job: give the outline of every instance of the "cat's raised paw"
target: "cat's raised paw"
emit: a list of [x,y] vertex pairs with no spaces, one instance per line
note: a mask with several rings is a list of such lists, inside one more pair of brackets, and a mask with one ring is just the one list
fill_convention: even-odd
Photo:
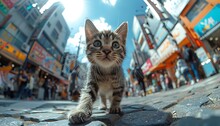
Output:
[[111,107],[109,111],[110,114],[120,114],[121,112],[121,108],[119,107]]
[[72,123],[74,124],[78,124],[83,123],[89,120],[91,115],[90,114],[86,114],[83,110],[74,110],[70,112],[68,116],[68,120]]

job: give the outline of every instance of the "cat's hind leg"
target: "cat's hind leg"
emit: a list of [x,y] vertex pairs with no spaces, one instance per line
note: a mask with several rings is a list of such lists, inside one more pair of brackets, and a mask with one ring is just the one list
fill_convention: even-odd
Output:
[[99,109],[102,110],[106,110],[107,109],[107,105],[106,96],[102,95],[100,95],[100,105]]

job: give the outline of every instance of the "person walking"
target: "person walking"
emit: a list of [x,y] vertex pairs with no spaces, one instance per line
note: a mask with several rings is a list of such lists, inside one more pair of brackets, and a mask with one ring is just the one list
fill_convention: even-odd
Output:
[[27,88],[27,94],[28,100],[32,100],[32,94],[34,86],[35,81],[33,73],[29,73],[29,82]]
[[69,94],[71,100],[74,96],[73,97],[76,87],[76,83],[79,72],[79,66],[76,66],[73,70],[71,74],[70,73],[71,82],[69,86]]
[[168,90],[173,89],[172,80],[166,72],[165,75],[165,82],[167,89]]
[[198,71],[199,61],[199,60],[196,53],[195,54],[194,50],[191,49],[186,46],[183,46],[183,54],[184,58],[186,61],[187,62],[188,62],[191,68],[191,70],[192,70],[195,77],[197,83],[200,79]]
[[46,78],[44,84],[43,83],[44,93],[44,100],[49,100],[49,89],[50,79],[48,78]]
[[213,61],[216,69],[219,74],[220,72],[220,54],[218,50],[216,48],[214,51],[213,57]]
[[165,82],[165,77],[163,71],[161,71],[160,74],[160,83],[164,92],[165,90],[166,92],[167,88]]
[[143,74],[142,70],[137,63],[135,63],[135,67],[132,73],[133,77],[138,81],[138,85],[140,86],[140,90],[142,90],[144,92],[144,96],[146,96],[146,89],[144,81],[144,74]]
[[19,87],[18,92],[17,99],[21,99],[26,97],[25,94],[26,96],[25,92],[25,89],[29,80],[28,79],[28,75],[26,71],[25,70],[21,70],[20,73],[21,75],[19,77],[19,85],[18,89]]
[[189,71],[189,69],[184,59],[182,59],[179,55],[177,58],[177,70],[179,70],[182,75],[183,73],[185,80],[187,80],[191,85],[195,83],[193,78]]

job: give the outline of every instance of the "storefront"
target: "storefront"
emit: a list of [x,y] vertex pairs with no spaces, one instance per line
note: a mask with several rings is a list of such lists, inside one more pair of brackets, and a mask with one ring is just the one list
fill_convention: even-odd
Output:
[[[203,49],[205,48],[199,48],[197,51],[197,55],[202,55],[200,56],[199,56],[201,63],[202,66],[206,75],[206,77],[208,77],[216,73],[215,67],[214,66],[212,62],[212,58],[215,53],[218,54],[220,54],[220,39],[219,41],[220,35],[220,19],[219,15],[220,9],[220,4],[217,4],[198,22],[194,28],[194,30],[200,38],[202,41],[204,45],[206,50]],[[205,55],[204,56],[201,52],[205,53]],[[206,53],[207,50],[207,55]]]
[[[40,66],[39,67],[44,74],[41,75],[43,75],[42,78],[44,75],[44,78],[50,76],[54,77],[59,80],[65,80],[65,79],[61,77],[61,72],[62,64],[58,62],[55,58],[46,51],[39,43],[35,42],[34,43],[28,56],[28,63],[36,66]],[[61,78],[63,79],[60,79]]]
[[219,14],[220,10],[220,4],[217,4],[205,17],[201,19],[201,20],[194,28],[195,32],[198,34],[206,47],[207,47],[207,50],[212,56],[215,50],[218,52],[220,51],[220,39],[219,41],[220,35],[220,18]]

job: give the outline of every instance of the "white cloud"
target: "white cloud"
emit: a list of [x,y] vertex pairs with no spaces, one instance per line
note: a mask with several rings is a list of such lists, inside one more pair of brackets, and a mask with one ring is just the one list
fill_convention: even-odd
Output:
[[96,27],[99,31],[106,30],[111,30],[112,29],[111,25],[109,25],[106,21],[105,23],[105,18],[101,17],[100,18],[92,21]]
[[117,1],[118,0],[102,0],[103,3],[111,6],[115,6],[115,5]]

